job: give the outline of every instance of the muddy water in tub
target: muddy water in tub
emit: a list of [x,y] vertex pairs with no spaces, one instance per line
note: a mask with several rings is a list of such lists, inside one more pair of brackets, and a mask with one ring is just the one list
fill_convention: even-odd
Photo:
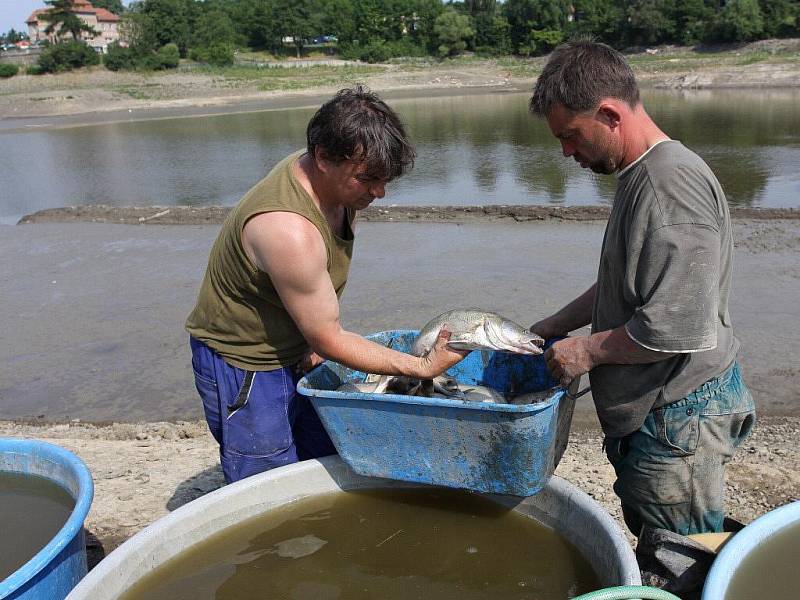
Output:
[[43,477],[0,471],[0,582],[23,565],[52,540],[68,519],[74,507],[74,501],[68,492],[55,483]]
[[124,596],[123,600],[173,599],[202,600],[295,599],[299,600],[358,599],[555,599],[562,600],[597,588],[597,580],[587,561],[567,542],[537,522],[476,495],[451,490],[427,489],[334,493],[306,499],[235,526],[188,550],[143,579]]

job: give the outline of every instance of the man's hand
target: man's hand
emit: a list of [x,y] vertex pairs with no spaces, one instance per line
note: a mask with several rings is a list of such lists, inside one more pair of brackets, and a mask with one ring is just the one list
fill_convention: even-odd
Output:
[[549,324],[551,318],[549,317],[537,322],[530,326],[529,331],[540,336],[542,339],[546,340],[559,335],[563,335],[563,332],[555,331]]
[[576,378],[590,371],[596,364],[589,351],[589,337],[575,337],[564,339],[554,343],[544,354],[547,366],[553,376],[559,381],[562,386],[567,387]]
[[422,379],[431,379],[441,374],[459,362],[469,354],[469,351],[451,349],[447,344],[451,336],[451,332],[445,326],[440,329],[436,342],[429,353],[420,359],[421,365],[421,369],[417,376]]
[[313,351],[309,350],[297,364],[296,366],[298,373],[304,374],[310,371],[317,366],[326,360]]

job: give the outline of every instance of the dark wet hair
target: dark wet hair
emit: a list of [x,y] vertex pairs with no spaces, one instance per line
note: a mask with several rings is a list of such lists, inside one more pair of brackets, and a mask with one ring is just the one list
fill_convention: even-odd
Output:
[[625,101],[632,109],[640,102],[639,90],[632,71],[625,59],[619,52],[604,44],[585,38],[578,38],[558,46],[552,53],[536,83],[529,107],[531,112],[539,116],[547,117],[554,107],[559,104],[573,112],[584,112],[596,108],[605,96]]
[[333,98],[322,105],[307,125],[307,151],[313,159],[315,147],[321,147],[327,160],[337,163],[349,160],[366,163],[365,176],[372,179],[391,180],[402,175],[413,167],[416,152],[407,137],[404,127],[397,114],[375,94],[361,84],[354,87],[342,89]]

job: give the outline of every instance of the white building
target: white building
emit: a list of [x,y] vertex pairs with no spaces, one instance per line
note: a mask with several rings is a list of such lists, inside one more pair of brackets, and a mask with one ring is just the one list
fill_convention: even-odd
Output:
[[[93,7],[90,2],[83,0],[73,0],[73,13],[96,31],[97,35],[93,37],[88,32],[82,32],[81,37],[86,43],[100,53],[105,53],[109,44],[119,40],[119,33],[118,26],[120,17],[105,9]],[[41,16],[50,9],[44,8],[35,10],[29,17],[26,22],[28,26],[28,34],[31,41],[40,41],[47,40],[55,43],[55,32],[48,35],[44,32],[50,23]],[[71,37],[67,32],[66,36]]]

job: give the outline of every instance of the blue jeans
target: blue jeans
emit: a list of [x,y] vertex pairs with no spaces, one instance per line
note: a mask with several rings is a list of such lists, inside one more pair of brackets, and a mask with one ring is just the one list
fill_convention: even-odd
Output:
[[742,380],[738,363],[734,363],[727,371],[707,382],[684,398],[650,412],[640,430],[621,438],[605,438],[606,453],[617,474],[614,490],[621,500],[623,515],[630,529],[637,537],[643,525],[666,529],[683,535],[721,531],[724,517],[724,466],[731,458],[735,450],[749,434],[755,422],[755,410],[753,398]]
[[300,376],[290,367],[269,371],[248,371],[231,366],[209,347],[190,336],[195,384],[203,403],[207,423],[213,436],[220,446],[220,458],[225,480],[229,483],[274,468],[304,460],[337,453],[308,398],[296,394],[295,387]]

